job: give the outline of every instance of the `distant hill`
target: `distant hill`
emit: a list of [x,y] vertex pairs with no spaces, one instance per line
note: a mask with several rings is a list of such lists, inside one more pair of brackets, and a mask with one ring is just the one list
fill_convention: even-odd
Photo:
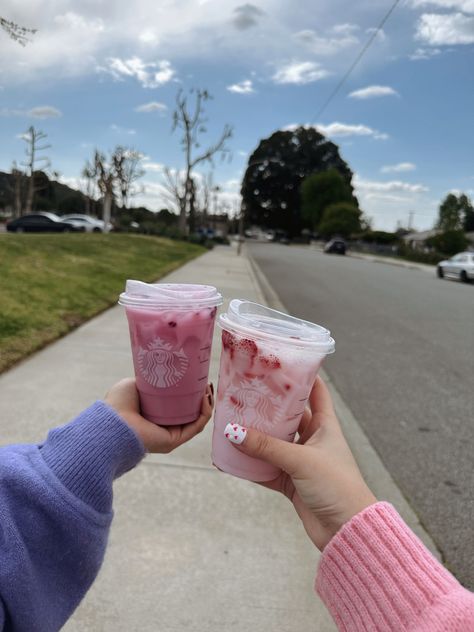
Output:
[[[46,173],[38,170],[35,174],[35,184],[38,190],[35,195],[34,208],[33,210],[56,211],[63,213],[79,213],[90,212],[94,214],[100,211],[100,203],[92,199],[80,192],[55,180],[51,180]],[[0,172],[0,208],[5,212],[12,210],[14,205],[15,177],[10,173]],[[21,185],[23,206],[26,198],[27,179],[23,176]]]

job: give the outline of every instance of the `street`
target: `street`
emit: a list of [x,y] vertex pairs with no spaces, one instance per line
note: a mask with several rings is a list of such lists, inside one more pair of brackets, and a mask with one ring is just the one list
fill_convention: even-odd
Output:
[[466,587],[474,588],[473,530],[474,514],[474,286],[436,279],[434,267],[432,273],[343,256],[327,255],[308,247],[247,243],[249,251],[290,313],[329,327],[336,341],[336,353],[327,359],[325,368],[397,483],[441,551],[446,565]]

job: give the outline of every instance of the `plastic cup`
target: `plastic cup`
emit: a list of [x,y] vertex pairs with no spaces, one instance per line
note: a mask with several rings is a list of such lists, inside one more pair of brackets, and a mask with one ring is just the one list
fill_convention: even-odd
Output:
[[128,320],[135,373],[142,416],[159,425],[177,425],[192,422],[198,418],[202,399],[207,384],[214,326],[217,307],[223,300],[215,287],[204,285],[180,284],[150,284],[128,279],[125,292],[120,295],[119,304],[124,305]]
[[224,430],[228,423],[237,423],[246,427],[253,427],[265,433],[289,442],[293,441],[318,371],[326,355],[334,351],[335,344],[328,330],[320,326],[254,303],[237,299],[231,301],[227,312],[219,316],[219,324],[222,329],[222,346],[214,425],[212,449],[212,459],[215,466],[223,471],[248,480],[259,481],[273,480],[281,472],[278,468],[239,452],[225,437]]

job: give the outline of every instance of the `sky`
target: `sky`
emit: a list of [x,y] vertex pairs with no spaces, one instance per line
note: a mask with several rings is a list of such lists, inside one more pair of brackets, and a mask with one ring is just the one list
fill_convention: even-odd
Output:
[[3,0],[0,16],[38,30],[24,48],[0,32],[0,170],[10,170],[13,160],[24,161],[22,134],[31,124],[48,134],[50,166],[61,174],[61,180],[78,188],[81,169],[96,147],[107,152],[119,144],[135,148],[144,154],[144,189],[132,201],[156,211],[163,207],[163,165],[178,170],[184,167],[178,132],[172,132],[172,114],[178,89],[207,88],[214,98],[206,104],[208,123],[202,146],[214,142],[227,122],[234,127],[230,159],[215,161],[214,182],[222,188],[218,198],[234,213],[239,207],[239,188],[248,158],[261,140],[277,130],[297,125],[314,125],[340,147],[341,154],[354,173],[353,183],[361,207],[376,229],[393,230],[399,225],[407,226],[411,215],[412,227],[421,230],[432,227],[440,201],[449,191],[462,191],[474,197],[474,0],[401,0],[354,71],[319,118],[315,116],[392,4],[392,0],[286,0],[140,0]]

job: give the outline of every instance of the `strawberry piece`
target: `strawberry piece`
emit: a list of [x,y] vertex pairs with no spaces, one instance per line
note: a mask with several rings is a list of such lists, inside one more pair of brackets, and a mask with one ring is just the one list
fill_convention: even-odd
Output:
[[231,350],[235,348],[236,341],[234,336],[229,332],[223,329],[222,334],[222,344],[224,349],[231,349]]
[[268,356],[260,356],[259,360],[262,366],[263,366],[270,369],[277,369],[281,368],[281,362],[275,355],[271,354]]
[[258,348],[254,340],[248,339],[241,339],[238,344],[238,349],[243,352],[249,355],[253,356],[257,355],[258,351]]

